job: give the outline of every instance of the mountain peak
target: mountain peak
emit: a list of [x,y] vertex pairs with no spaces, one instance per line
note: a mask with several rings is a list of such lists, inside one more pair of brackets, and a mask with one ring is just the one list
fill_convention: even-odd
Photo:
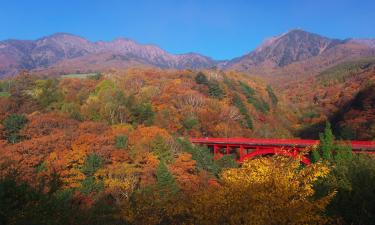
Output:
[[56,33],[49,36],[43,37],[34,41],[8,41],[0,45],[0,59],[6,59],[3,64],[0,64],[0,76],[16,74],[22,69],[26,69],[30,70],[37,69],[47,69],[51,67],[62,67],[66,70],[80,70],[103,69],[115,67],[122,68],[126,68],[134,66],[151,66],[163,68],[172,68],[181,69],[188,68],[192,69],[209,68],[215,65],[215,61],[207,57],[193,53],[177,55],[171,54],[156,45],[147,44],[140,44],[133,40],[126,38],[118,38],[111,41],[101,41],[93,42],[79,36],[67,33]]
[[58,33],[54,33],[50,35],[48,35],[38,39],[38,40],[51,39],[62,39],[66,38],[73,39],[86,39],[82,37],[77,35],[65,32],[56,32]]
[[313,34],[314,34],[314,33],[306,31],[300,28],[293,28],[288,31],[284,33],[286,34],[301,33]]
[[330,39],[319,35],[314,33],[308,32],[301,29],[293,29],[289,31],[278,36],[273,37],[264,41],[259,47],[245,57],[252,60],[252,64],[256,65],[264,63],[270,63],[280,67],[321,54],[323,52],[327,49],[333,46],[334,39]]

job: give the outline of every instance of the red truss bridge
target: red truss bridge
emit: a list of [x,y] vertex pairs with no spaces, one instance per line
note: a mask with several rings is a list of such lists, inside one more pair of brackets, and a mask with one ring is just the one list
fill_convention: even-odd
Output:
[[[192,138],[191,141],[194,144],[205,145],[209,147],[214,155],[215,161],[225,155],[236,154],[238,162],[242,162],[246,159],[256,157],[254,156],[273,155],[284,155],[292,157],[298,157],[301,151],[304,151],[307,147],[319,144],[319,140],[309,140],[287,139],[263,139],[241,138]],[[350,141],[345,143],[346,145],[350,145],[354,153],[360,153],[375,154],[375,141]],[[310,163],[309,155],[301,155],[301,161],[306,164]]]

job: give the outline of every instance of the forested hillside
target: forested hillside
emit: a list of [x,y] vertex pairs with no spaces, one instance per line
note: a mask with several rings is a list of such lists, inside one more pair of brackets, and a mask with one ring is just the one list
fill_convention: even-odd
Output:
[[[11,80],[3,81],[3,88],[11,95],[0,98],[2,107],[1,118],[2,122],[1,133],[2,163],[17,161],[15,165],[23,178],[32,182],[37,180],[36,168],[58,173],[64,177],[67,186],[77,186],[80,182],[83,174],[71,170],[77,162],[84,163],[85,156],[93,154],[101,158],[105,166],[117,162],[133,164],[141,174],[140,183],[152,183],[158,160],[165,157],[170,161],[176,157],[181,159],[183,164],[191,160],[191,156],[185,155],[176,141],[176,137],[184,137],[187,141],[191,137],[255,137],[282,137],[290,136],[288,115],[271,87],[238,74],[209,71],[204,72],[148,70],[135,70],[119,71],[109,74],[100,74],[76,78],[45,78],[25,73]],[[184,176],[196,176],[195,180],[202,182],[201,174],[190,173],[177,165],[176,169]],[[186,185],[195,185],[190,180]],[[8,169],[14,169],[10,165]]]
[[[329,127],[321,138],[322,146],[311,148],[314,164],[302,169],[298,158],[268,157],[246,161],[239,168],[235,155],[226,156],[215,161],[208,148],[190,145],[189,137],[293,137],[300,125],[310,123],[298,118],[306,107],[290,95],[281,94],[263,81],[243,74],[214,70],[196,71],[184,70],[130,69],[126,70],[113,70],[107,73],[73,74],[57,77],[46,77],[25,72],[13,78],[2,80],[0,84],[1,123],[0,130],[0,224],[224,224],[267,224],[271,223],[284,224],[294,220],[296,224],[323,224],[338,221],[371,223],[374,213],[357,219],[357,214],[345,214],[342,207],[355,208],[367,193],[363,188],[368,188],[365,181],[353,181],[366,173],[367,179],[374,180],[373,158],[352,156],[350,148],[337,146]],[[352,110],[361,109],[368,115],[368,107],[373,110],[371,95],[374,86],[360,92],[347,110],[342,112],[335,124],[351,120]],[[331,72],[318,77],[322,82],[315,89],[332,84],[323,79],[331,79]],[[362,167],[364,171],[355,169],[353,174],[342,172],[351,170],[335,170],[337,164],[344,168]],[[344,191],[348,185],[361,194],[354,197]],[[373,197],[369,196],[369,205],[363,206],[362,211],[371,209]],[[345,177],[346,184],[337,183],[337,177]],[[319,105],[330,94],[317,99]],[[341,80],[335,78],[333,85],[341,84]],[[354,199],[349,207],[346,203],[347,199]]]
[[325,121],[328,120],[333,124],[334,131],[337,136],[344,139],[352,139],[371,140],[375,138],[374,127],[374,99],[375,67],[375,58],[363,58],[356,60],[348,61],[332,67],[314,76],[287,82],[283,87],[283,92],[300,111],[300,134],[302,137],[317,138],[317,134],[324,129]]
[[50,111],[61,112],[66,116],[79,121],[86,121],[105,122],[111,125],[148,126],[156,126],[176,135],[227,137],[233,136],[282,137],[290,136],[289,128],[291,116],[283,101],[279,101],[279,98],[272,88],[259,80],[251,79],[244,75],[217,71],[195,72],[185,71],[133,70],[115,72],[81,79],[65,77],[59,79],[53,78],[46,78],[25,74],[10,80],[2,81],[5,93],[10,93],[10,97],[2,98],[2,119],[13,113],[33,115],[43,114]]

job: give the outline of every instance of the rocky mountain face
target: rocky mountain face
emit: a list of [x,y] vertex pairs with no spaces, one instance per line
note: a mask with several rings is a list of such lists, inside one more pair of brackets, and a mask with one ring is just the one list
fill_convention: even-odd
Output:
[[92,42],[80,37],[64,33],[59,33],[33,41],[13,40],[0,41],[0,76],[15,74],[23,69],[41,71],[47,70],[53,73],[69,73],[77,71],[90,71],[101,70],[110,68],[149,67],[181,69],[199,69],[215,67],[226,70],[234,70],[265,75],[312,73],[318,72],[331,66],[349,59],[371,56],[375,55],[375,39],[353,39],[341,40],[329,38],[301,30],[295,29],[267,40],[252,52],[243,56],[230,60],[218,62],[206,56],[194,53],[175,55],[167,52],[155,45],[143,45],[129,39],[121,38],[108,42],[102,41]]
[[372,48],[375,48],[375,39],[352,39],[351,41],[355,43],[363,44],[368,46]]
[[310,33],[300,30],[293,30],[277,37],[272,38],[267,40],[260,46],[252,52],[244,56],[232,61],[233,64],[240,63],[244,61],[249,61],[248,63],[251,65],[258,65],[264,63],[270,63],[274,66],[278,66],[281,67],[290,64],[294,62],[304,60],[316,56],[320,54],[326,50],[336,45],[341,43],[342,41],[327,38],[316,34]]
[[242,71],[269,74],[281,73],[286,71],[299,73],[295,70],[301,68],[306,71],[314,71],[320,68],[325,69],[324,65],[331,66],[344,60],[360,57],[365,57],[375,55],[374,49],[372,48],[374,40],[370,39],[360,40],[362,39],[352,39],[344,40],[332,39],[301,30],[292,30],[281,35],[267,40],[261,45],[253,51],[246,55],[229,61],[222,65],[222,68]]
[[[126,67],[136,65],[145,65],[163,68],[174,68],[178,69],[189,68],[193,69],[213,67],[216,62],[208,57],[193,53],[177,55],[170,54],[158,47],[153,45],[142,45],[128,39],[118,39],[108,42],[101,41],[97,42],[91,42],[83,38],[69,34],[63,33],[58,33],[53,35],[39,39],[35,41],[12,40],[8,40],[0,42],[0,76],[11,75],[16,73],[24,69],[29,70],[46,68],[61,65],[69,66],[80,65],[81,69],[100,68],[102,64],[110,64],[111,66]],[[114,61],[110,63],[107,61]]]

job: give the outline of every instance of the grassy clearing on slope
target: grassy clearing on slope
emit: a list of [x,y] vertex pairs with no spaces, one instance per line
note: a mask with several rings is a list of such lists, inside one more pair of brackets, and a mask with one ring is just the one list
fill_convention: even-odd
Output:
[[82,79],[93,78],[97,76],[99,76],[99,74],[97,73],[87,73],[85,74],[70,74],[62,75],[61,78],[77,78]]
[[0,92],[0,97],[9,97],[10,95],[10,93],[8,92]]

